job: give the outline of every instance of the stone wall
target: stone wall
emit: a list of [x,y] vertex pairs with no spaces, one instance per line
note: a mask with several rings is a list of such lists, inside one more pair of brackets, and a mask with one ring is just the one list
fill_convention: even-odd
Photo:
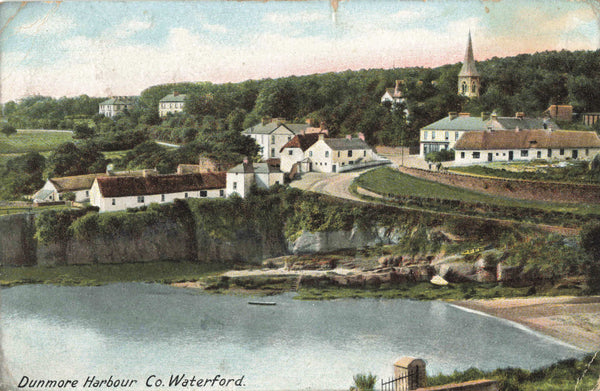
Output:
[[35,227],[35,220],[33,214],[15,214],[0,217],[0,265],[12,265],[19,266],[35,264],[35,260],[36,244],[34,239]]
[[431,387],[419,388],[414,391],[498,391],[499,389],[498,385],[496,381],[488,380],[478,380],[461,383],[456,383],[439,386]]
[[409,175],[444,184],[506,197],[541,201],[574,202],[600,203],[600,186],[589,184],[578,184],[507,179],[481,177],[445,172],[431,171],[406,167],[399,167],[400,171]]

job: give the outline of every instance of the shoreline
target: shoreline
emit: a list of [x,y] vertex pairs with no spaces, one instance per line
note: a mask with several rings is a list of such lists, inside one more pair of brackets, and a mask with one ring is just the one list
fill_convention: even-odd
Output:
[[600,296],[587,296],[583,297],[571,296],[556,296],[554,297],[506,298],[483,300],[466,300],[456,301],[451,303],[463,308],[480,312],[520,324],[538,332],[579,348],[586,352],[600,351]]

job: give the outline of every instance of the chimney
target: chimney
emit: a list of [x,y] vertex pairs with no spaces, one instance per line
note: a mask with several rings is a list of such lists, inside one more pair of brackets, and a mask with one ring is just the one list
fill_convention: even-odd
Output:
[[459,117],[470,117],[470,113],[468,112],[461,112],[460,114],[459,112]]
[[456,119],[454,118],[457,118],[458,114],[457,112],[456,112],[450,112],[448,113],[450,120]]
[[365,137],[363,133],[361,132],[358,133],[358,138],[363,141],[365,141]]
[[243,160],[244,165],[245,164],[248,164],[249,162],[248,156],[247,158],[246,156]]
[[401,95],[401,85],[402,85],[404,81],[402,80],[396,80],[395,83],[396,83],[395,86],[394,95]]
[[352,135],[346,135],[346,139],[351,140],[352,139]]
[[320,140],[324,140],[325,136],[325,134],[323,133],[319,133],[318,138],[319,142]]
[[519,126],[518,125],[515,129],[515,131],[517,134],[520,130]]
[[516,112],[515,115],[516,118],[519,119],[523,119],[525,116],[524,112]]
[[266,125],[266,124],[270,123],[271,119],[272,118],[267,117],[263,117],[261,121],[262,125]]
[[486,120],[487,116],[487,114],[486,113],[482,111],[481,114],[481,119],[482,121]]
[[491,120],[495,121],[497,118],[497,113],[495,112],[494,111],[491,115]]
[[173,91],[173,95],[176,96],[180,95],[179,94],[177,91]]

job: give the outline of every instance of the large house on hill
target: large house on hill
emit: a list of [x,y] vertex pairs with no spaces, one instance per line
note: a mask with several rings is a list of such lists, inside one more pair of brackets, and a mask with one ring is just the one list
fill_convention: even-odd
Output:
[[116,211],[148,205],[152,203],[164,203],[171,202],[176,199],[195,198],[212,198],[225,197],[226,176],[225,172],[202,173],[178,175],[174,174],[168,175],[150,175],[133,177],[129,176],[104,176],[96,178],[90,190],[90,204],[99,207],[100,212],[111,211]]
[[296,135],[307,131],[310,126],[309,124],[297,124],[286,123],[279,119],[272,120],[265,120],[261,123],[244,130],[242,134],[253,138],[259,146],[263,160],[280,158],[280,151],[282,147]]
[[455,148],[456,143],[464,132],[477,132],[503,130],[516,130],[547,129],[558,130],[559,128],[555,122],[547,118],[531,118],[525,117],[524,113],[519,112],[513,117],[499,117],[494,114],[488,117],[483,116],[475,117],[471,117],[469,113],[462,113],[450,112],[448,116],[422,128],[420,132],[420,157],[425,158],[428,153],[443,150]]
[[539,129],[531,130],[494,130],[479,132],[465,132],[455,144],[455,165],[461,165],[478,164],[496,161],[502,161],[507,162],[516,160],[527,161],[537,159],[559,160],[576,159],[590,159],[600,152],[600,139],[595,132],[587,131],[556,131]]
[[112,97],[104,101],[99,104],[99,113],[109,118],[112,118],[126,111],[131,111],[136,103],[137,97],[127,96],[119,96],[115,97]]
[[159,100],[159,117],[166,117],[169,113],[174,114],[174,113],[183,112],[185,107],[185,103],[186,95],[175,92],[166,96]]

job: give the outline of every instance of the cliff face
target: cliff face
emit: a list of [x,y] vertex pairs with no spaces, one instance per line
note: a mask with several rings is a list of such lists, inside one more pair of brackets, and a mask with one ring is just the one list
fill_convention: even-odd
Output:
[[19,266],[36,264],[36,241],[34,240],[35,226],[35,220],[33,215],[29,214],[21,214],[17,215],[0,216],[0,265],[12,265]]
[[380,244],[397,244],[404,235],[404,232],[396,228],[392,229],[388,229],[383,227],[375,227],[369,230],[365,230],[355,227],[349,231],[310,232],[304,231],[299,238],[292,242],[288,242],[288,249],[290,253],[299,255],[342,250],[349,249],[356,249],[374,246]]

